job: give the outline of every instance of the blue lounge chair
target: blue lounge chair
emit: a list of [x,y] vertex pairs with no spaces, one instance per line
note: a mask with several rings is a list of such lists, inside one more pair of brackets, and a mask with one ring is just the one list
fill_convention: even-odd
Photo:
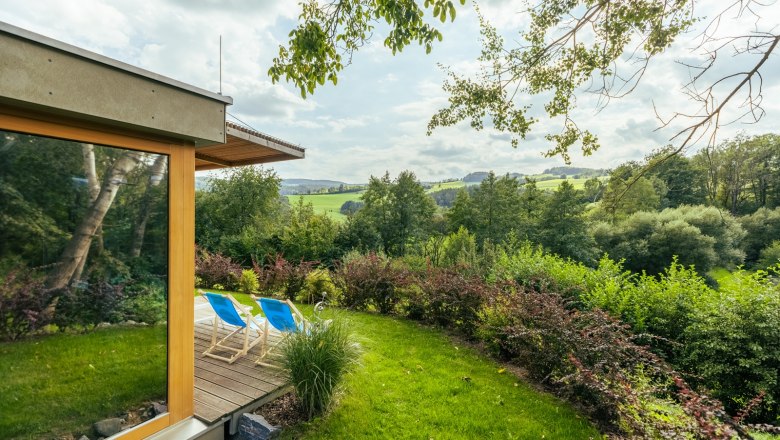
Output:
[[[272,367],[277,367],[276,365],[265,363],[264,360],[273,350],[277,346],[290,334],[298,332],[305,332],[308,324],[301,313],[289,299],[284,301],[268,298],[258,298],[251,296],[260,306],[262,311],[265,316],[265,327],[263,333],[263,341],[260,355],[257,360],[256,364]],[[268,341],[268,336],[271,326],[283,336],[271,346]]]
[[[259,322],[251,313],[251,309],[235,300],[232,296],[200,291],[201,295],[206,298],[216,314],[214,318],[211,344],[202,355],[232,363],[242,356],[246,355],[251,348],[264,341],[265,333],[262,329],[267,326]],[[220,324],[234,328],[228,335],[217,341]],[[241,337],[241,343],[231,345],[227,345],[230,338],[237,339]],[[221,351],[233,352],[233,356],[227,357],[215,353]]]

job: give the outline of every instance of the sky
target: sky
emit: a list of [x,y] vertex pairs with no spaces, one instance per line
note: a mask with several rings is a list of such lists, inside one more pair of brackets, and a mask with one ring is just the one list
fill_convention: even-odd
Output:
[[[537,173],[549,167],[565,165],[563,159],[542,156],[550,147],[543,134],[560,130],[560,121],[539,120],[530,136],[514,150],[507,135],[489,127],[477,132],[467,124],[436,129],[430,137],[425,134],[429,118],[448,101],[441,87],[445,75],[439,65],[452,66],[454,71],[467,74],[478,71],[477,57],[480,51],[478,19],[471,2],[457,8],[457,20],[443,24],[436,22],[444,37],[427,56],[423,48],[411,45],[395,56],[381,44],[387,28],[378,26],[370,43],[355,54],[351,64],[340,75],[337,87],[329,83],[304,100],[289,83],[272,84],[267,72],[278,49],[296,23],[300,7],[294,1],[212,0],[86,0],[72,1],[50,0],[21,1],[0,0],[0,20],[29,30],[212,91],[219,91],[234,98],[234,105],[228,108],[229,118],[306,148],[306,159],[269,165],[283,178],[331,179],[354,183],[366,182],[369,176],[412,170],[424,182],[461,177],[475,171]],[[667,143],[680,126],[661,128],[656,112],[663,117],[694,109],[681,91],[691,72],[677,61],[692,61],[690,48],[700,26],[654,60],[635,92],[600,109],[595,96],[580,93],[575,114],[579,125],[599,135],[602,147],[590,157],[583,157],[579,150],[572,151],[572,165],[608,169],[628,160],[637,160]],[[758,124],[732,123],[721,128],[717,138],[721,140],[743,133],[749,135],[780,131],[780,57],[776,52],[762,68],[765,116]],[[482,0],[478,5],[483,14],[510,43],[520,44],[519,32],[528,23],[523,1]],[[725,15],[720,31],[722,35],[742,33],[755,27],[776,32],[780,25],[780,2],[757,8],[760,17]],[[713,73],[722,74],[738,71],[740,61],[720,59]],[[697,3],[697,14],[713,17],[717,0]],[[520,96],[521,101],[540,108],[541,97]],[[219,35],[222,39],[222,83],[219,68]],[[739,58],[751,63],[756,56]]]

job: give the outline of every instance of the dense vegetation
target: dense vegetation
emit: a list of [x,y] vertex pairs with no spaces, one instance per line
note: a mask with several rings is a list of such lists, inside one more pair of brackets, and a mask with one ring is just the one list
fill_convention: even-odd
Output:
[[[669,152],[662,148],[641,163],[626,163],[612,171],[609,179],[590,178],[580,190],[565,180],[553,190],[541,189],[537,182],[489,173],[479,184],[447,194],[452,207],[440,208],[411,171],[373,178],[341,224],[298,199],[292,204],[279,194],[280,179],[271,171],[247,166],[213,179],[196,193],[197,284],[203,287],[262,292],[311,303],[325,290],[338,306],[403,317],[446,328],[483,344],[497,357],[526,370],[529,377],[576,404],[605,429],[629,435],[656,436],[671,432],[704,436],[731,435],[743,420],[778,423],[780,345],[780,292],[774,282],[780,247],[780,137],[768,135],[726,141],[715,150],[659,161]],[[117,323],[128,320],[154,323],[165,319],[165,244],[164,187],[148,177],[158,161],[142,158],[123,176],[123,185],[89,244],[89,256],[63,286],[52,283],[64,257],[78,236],[79,216],[95,207],[88,185],[80,186],[86,155],[75,146],[50,145],[60,156],[61,168],[50,167],[51,158],[25,146],[26,137],[18,137],[20,144],[2,157],[4,194],[0,233],[6,246],[0,249],[0,336],[10,340],[57,330],[90,331],[102,322]],[[96,173],[111,176],[127,157],[119,153],[97,150]],[[49,170],[51,185],[30,177],[35,167]],[[718,283],[707,274],[709,270],[733,272]]]
[[[718,415],[720,404],[733,418],[778,423],[778,389],[780,293],[774,282],[780,236],[780,138],[773,135],[729,140],[713,151],[658,161],[669,152],[662,148],[640,163],[626,163],[615,169],[608,179],[591,178],[580,190],[563,181],[554,191],[540,189],[533,179],[521,184],[516,178],[489,173],[479,184],[457,190],[450,209],[441,210],[411,172],[372,178],[360,202],[344,224],[334,223],[300,201],[291,207],[269,190],[270,210],[245,207],[244,216],[264,225],[256,229],[250,221],[238,235],[258,239],[239,248],[201,239],[219,229],[197,231],[204,261],[219,261],[223,253],[236,261],[221,284],[226,286],[241,277],[240,266],[253,265],[261,291],[310,302],[322,287],[343,307],[402,316],[451,329],[485,343],[496,355],[528,370],[529,376],[579,404],[606,427],[626,434],[655,436],[660,432],[732,432]],[[247,192],[245,176],[260,176],[264,185],[278,185],[270,172],[246,169],[223,179],[225,187]],[[734,271],[721,286],[706,273],[717,268]],[[198,264],[199,275],[206,286],[210,264]],[[750,406],[749,416],[740,416],[740,409]]]

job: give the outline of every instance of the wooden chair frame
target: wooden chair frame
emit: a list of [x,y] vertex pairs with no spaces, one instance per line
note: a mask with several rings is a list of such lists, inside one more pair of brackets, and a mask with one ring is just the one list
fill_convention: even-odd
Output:
[[[204,351],[202,355],[216,359],[225,361],[231,364],[241,357],[246,355],[254,346],[263,343],[267,340],[267,322],[262,326],[251,313],[251,308],[245,306],[239,302],[230,294],[224,294],[231,302],[239,315],[245,320],[246,325],[242,327],[238,327],[226,336],[218,340],[220,327],[225,328],[225,325],[232,325],[223,321],[216,312],[213,320],[212,339],[211,344],[208,349]],[[243,331],[241,348],[225,344],[227,341]],[[217,350],[222,350],[234,353],[231,357],[222,356],[213,352]],[[257,333],[257,337],[250,341],[250,335],[253,331]],[[199,289],[199,293],[208,301],[208,299],[203,291]]]
[[[281,339],[272,345],[268,344],[268,335],[271,329],[271,326],[268,319],[265,319],[262,340],[261,350],[259,355],[255,362],[256,365],[279,369],[280,367],[277,365],[264,362],[264,360],[276,347],[280,345],[291,332],[281,331],[276,329],[281,335]],[[308,323],[301,312],[297,308],[288,298],[287,300],[281,301],[288,305],[291,311],[294,320],[301,329],[301,331],[306,331]],[[259,305],[260,305],[259,301],[261,298],[251,295],[249,296]]]

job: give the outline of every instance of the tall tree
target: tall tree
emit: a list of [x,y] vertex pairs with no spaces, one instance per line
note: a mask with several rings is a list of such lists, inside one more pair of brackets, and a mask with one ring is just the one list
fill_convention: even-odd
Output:
[[413,242],[424,240],[432,222],[435,209],[435,203],[422,186],[412,171],[402,171],[395,180],[391,182],[388,173],[382,178],[371,177],[368,187],[362,198],[365,205],[354,217],[366,219],[371,224],[381,237],[383,249],[390,255],[404,255],[408,245]]
[[700,169],[695,167],[687,157],[679,155],[669,156],[674,147],[668,146],[653,153],[646,158],[646,163],[653,164],[647,176],[652,176],[664,183],[666,191],[660,201],[660,208],[673,208],[685,205],[697,205],[706,203],[705,173]]
[[277,229],[281,208],[279,195],[280,179],[272,170],[265,170],[261,167],[247,166],[226,171],[220,178],[211,178],[207,189],[196,194],[196,243],[212,251],[218,251],[247,264],[254,258],[259,260],[269,253],[277,251],[270,241]]
[[595,244],[589,232],[584,218],[584,204],[580,201],[581,197],[578,191],[567,181],[563,181],[552,196],[542,212],[541,221],[542,228],[540,240],[546,249],[565,257],[569,257],[587,263],[593,263]]
[[[516,178],[508,176],[497,178],[494,172],[490,171],[487,176],[470,195],[459,196],[449,216],[451,231],[455,232],[464,227],[476,236],[477,243],[481,245],[487,240],[493,243],[500,243],[510,231],[518,231],[522,225],[522,219],[520,185]],[[469,197],[468,202],[463,197]]]
[[609,220],[613,222],[624,218],[636,212],[643,211],[654,211],[659,208],[661,198],[656,187],[648,177],[635,177],[641,167],[638,163],[629,162],[618,167],[613,170],[607,183],[599,207],[606,215]]
[[99,195],[91,205],[73,233],[72,237],[66,246],[55,268],[49,275],[47,279],[47,286],[51,288],[61,288],[76,280],[74,276],[82,265],[82,261],[86,256],[95,233],[102,223],[103,219],[110,208],[126,175],[137,166],[141,158],[141,153],[130,151],[125,151],[116,159],[107,173],[101,186]]
[[139,257],[143,245],[147,224],[151,215],[152,206],[155,196],[155,190],[164,180],[167,173],[167,155],[158,155],[155,159],[152,165],[147,185],[141,203],[139,215],[133,229],[133,234],[130,252],[130,257]]
[[297,204],[292,207],[289,221],[283,228],[281,236],[281,247],[286,259],[293,261],[315,261],[328,262],[332,256],[335,240],[339,231],[338,225],[325,214],[316,214],[311,203],[304,203],[303,198],[299,198]]

